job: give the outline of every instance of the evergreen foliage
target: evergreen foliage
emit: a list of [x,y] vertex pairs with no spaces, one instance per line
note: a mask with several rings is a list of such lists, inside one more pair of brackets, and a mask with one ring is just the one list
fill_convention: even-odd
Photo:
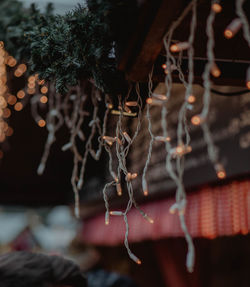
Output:
[[40,78],[49,81],[55,81],[57,91],[63,94],[67,92],[69,86],[75,86],[83,78],[93,79],[97,87],[108,93],[115,92],[116,86],[115,84],[121,82],[122,74],[116,70],[116,60],[113,52],[116,31],[111,29],[113,15],[123,6],[125,1],[114,1],[108,0],[96,1],[88,1],[89,8],[81,6],[76,7],[73,11],[62,16],[53,14],[52,6],[49,4],[46,10],[43,14],[33,4],[29,9],[25,9],[19,1],[15,0],[2,0],[0,4],[0,40],[3,41],[8,52],[19,60],[26,61],[29,65],[31,71],[38,73]]

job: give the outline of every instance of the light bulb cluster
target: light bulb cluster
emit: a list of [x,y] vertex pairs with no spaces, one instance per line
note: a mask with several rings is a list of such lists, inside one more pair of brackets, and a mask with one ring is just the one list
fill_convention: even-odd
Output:
[[[6,120],[11,116],[11,111],[8,107],[8,105],[14,105],[16,101],[16,97],[7,93],[8,89],[7,86],[7,72],[6,68],[7,60],[11,61],[10,60],[9,57],[4,48],[4,44],[1,40],[0,43],[0,143],[4,142],[7,139],[5,138],[10,136],[13,134],[13,130],[8,124]],[[1,153],[0,157],[2,158],[3,156],[3,151],[0,151]]]

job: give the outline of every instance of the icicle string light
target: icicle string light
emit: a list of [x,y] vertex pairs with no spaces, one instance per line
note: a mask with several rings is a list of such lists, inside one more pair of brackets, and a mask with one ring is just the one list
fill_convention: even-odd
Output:
[[243,35],[248,44],[249,48],[250,46],[250,31],[248,21],[243,9],[243,5],[245,1],[246,0],[236,0],[236,13],[240,19],[243,26]]
[[[147,196],[149,192],[148,189],[148,187],[146,179],[146,175],[149,165],[152,156],[152,152],[154,140],[154,135],[152,129],[152,125],[150,111],[150,105],[147,105],[146,110],[147,108],[146,115],[148,123],[148,130],[150,137],[149,149],[148,150],[146,162],[143,170],[142,179],[142,187],[144,195]],[[153,97],[152,96],[152,90],[153,82],[152,84],[153,67],[152,70],[149,76],[148,88],[149,94],[149,98]]]

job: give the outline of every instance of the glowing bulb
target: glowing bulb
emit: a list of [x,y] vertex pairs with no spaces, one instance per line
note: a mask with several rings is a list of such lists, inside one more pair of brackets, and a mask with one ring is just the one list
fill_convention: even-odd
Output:
[[162,64],[162,68],[165,69],[167,68],[167,65],[166,64]]
[[132,139],[130,137],[127,132],[123,132],[123,135],[128,143],[131,143]]
[[192,104],[196,101],[196,97],[194,95],[190,95],[187,100],[188,102],[188,103]]
[[148,194],[148,188],[147,183],[145,178],[143,178],[142,183],[143,192],[144,196],[148,196],[149,192]]
[[184,146],[177,146],[176,149],[177,154],[182,154],[184,150],[183,147]]
[[9,127],[8,128],[6,132],[6,136],[10,137],[11,136],[12,136],[14,131],[13,128]]
[[17,111],[21,111],[23,108],[23,104],[21,102],[17,102],[14,107],[15,110]]
[[46,94],[48,92],[48,88],[45,86],[43,86],[40,91],[41,91],[42,94]]
[[168,142],[172,139],[170,137],[156,136],[155,139],[157,141],[166,142],[167,141]]
[[213,63],[211,70],[211,74],[215,77],[220,77],[221,73],[221,72],[217,65],[215,64],[217,63]]
[[45,120],[41,119],[38,121],[39,128],[40,127],[44,127],[46,124]]
[[153,93],[152,96],[159,100],[164,101],[166,101],[167,100],[167,96],[162,94],[157,94]]
[[222,10],[222,6],[218,3],[213,3],[212,6],[212,10],[216,13],[220,13]]
[[153,101],[152,98],[149,98],[146,100],[147,104],[152,104]]
[[29,82],[28,85],[29,90],[30,89],[34,89],[35,87],[35,83],[33,82]]
[[106,211],[105,216],[105,225],[109,225],[109,213],[110,212]]
[[215,168],[217,176],[219,179],[222,179],[226,178],[226,173],[224,168],[222,164],[218,163],[216,165],[215,163]]
[[23,73],[26,72],[27,68],[28,67],[24,64],[20,64],[17,68],[18,69]]
[[9,118],[11,116],[11,112],[10,109],[7,108],[3,110],[3,117],[5,118]]
[[242,26],[242,23],[240,18],[237,18],[233,20],[227,27],[224,32],[224,36],[228,39],[229,39],[233,38],[238,31],[239,31]]
[[40,102],[44,104],[48,102],[48,100],[47,96],[41,96],[40,101]]
[[188,49],[190,45],[188,42],[180,42],[175,44],[174,44],[170,46],[170,51],[173,52],[178,52]]
[[131,253],[130,255],[129,253],[130,258],[136,263],[139,265],[142,263],[140,259],[135,256],[135,255]]
[[246,77],[246,85],[249,90],[250,90],[250,65],[247,70]]
[[31,76],[28,78],[28,82],[31,83],[35,83],[36,79],[36,77],[35,76]]
[[197,126],[201,124],[203,121],[200,115],[196,115],[191,118],[191,122],[192,124]]
[[22,90],[21,90],[17,92],[17,96],[20,100],[21,99],[25,97],[25,92]]
[[138,105],[136,101],[127,101],[125,104],[126,106],[135,107]]
[[45,81],[46,80],[38,80],[38,84],[40,85],[44,85]]
[[116,183],[116,189],[118,196],[121,196],[122,195],[122,191],[121,184],[120,183]]
[[158,105],[162,106],[164,102],[164,101],[153,98],[147,98],[146,102],[148,103],[146,104],[154,105]]
[[28,87],[27,92],[29,95],[35,94],[36,91],[35,88],[29,88]]
[[17,69],[14,73],[15,77],[21,77],[23,74],[21,70]]

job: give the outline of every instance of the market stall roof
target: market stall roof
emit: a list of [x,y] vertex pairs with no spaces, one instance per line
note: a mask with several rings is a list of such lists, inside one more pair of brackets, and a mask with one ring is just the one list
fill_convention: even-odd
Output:
[[[246,234],[250,232],[250,180],[234,181],[227,185],[214,187],[207,186],[194,193],[188,194],[187,199],[187,206],[185,214],[188,229],[192,237],[202,237],[211,239],[220,236],[226,236],[240,234]],[[128,215],[129,229],[129,242],[139,242],[145,240],[156,240],[168,237],[183,237],[183,232],[181,229],[178,214],[171,214],[169,211],[170,207],[175,203],[175,199],[167,199],[159,201],[145,204],[139,207],[154,221],[153,225],[142,217],[138,210],[137,211],[134,207]],[[113,245],[122,244],[124,240],[125,228],[124,220],[122,216],[111,216],[109,225],[105,225],[105,214],[102,214],[84,221],[82,232],[82,240],[88,243],[99,245]]]

